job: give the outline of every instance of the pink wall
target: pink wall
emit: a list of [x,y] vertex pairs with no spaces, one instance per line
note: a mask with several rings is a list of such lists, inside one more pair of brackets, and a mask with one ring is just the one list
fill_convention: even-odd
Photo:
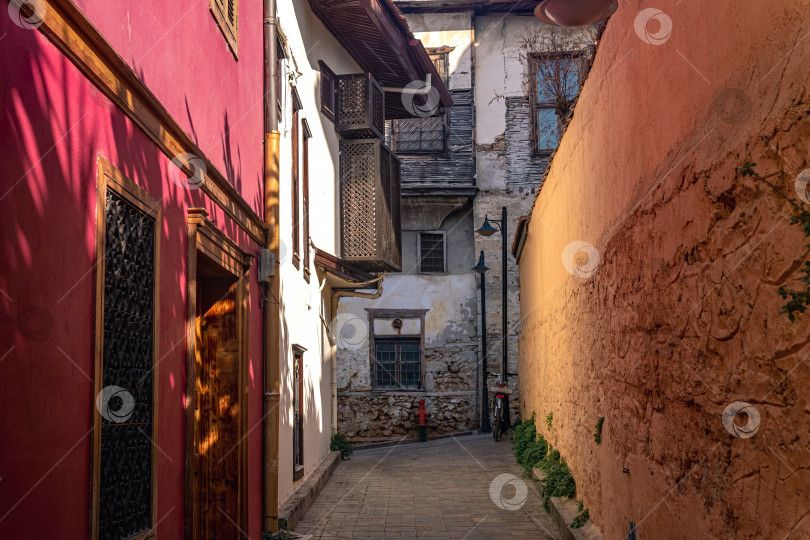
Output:
[[239,2],[239,45],[238,60],[234,58],[208,7],[208,0],[185,2],[77,0],[77,4],[120,55],[141,78],[173,117],[260,215],[262,211],[263,77],[263,31],[262,2]]
[[[179,171],[154,145],[36,30],[23,30],[1,15],[0,95],[3,105],[0,138],[3,157],[0,173],[0,226],[3,232],[0,278],[0,419],[0,538],[88,538],[90,433],[93,404],[93,329],[97,156],[101,155],[158,200],[164,210],[161,227],[159,371],[158,504],[159,534],[165,538],[183,537],[184,384],[186,299],[187,207],[205,206],[212,220],[251,254],[259,248],[198,190],[190,191],[177,181]],[[257,3],[243,2],[242,21],[256,20],[240,27],[242,52],[239,63],[234,62],[206,7],[184,17],[171,11],[181,3],[102,3],[82,2],[110,41],[130,60],[149,86],[222,171],[243,190],[244,198],[258,209],[262,158],[261,105],[251,111],[247,94],[261,100],[261,21]],[[254,277],[251,281],[249,428],[261,420],[261,314],[257,307],[258,289]],[[261,430],[255,429],[249,434],[249,535],[259,537],[261,524]],[[177,27],[161,42],[158,38],[176,21]]]

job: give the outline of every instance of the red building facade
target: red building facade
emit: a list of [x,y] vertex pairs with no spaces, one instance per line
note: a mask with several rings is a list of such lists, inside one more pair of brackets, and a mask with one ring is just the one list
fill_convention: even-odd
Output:
[[[290,474],[283,485],[285,497],[315,469],[318,459],[309,460],[301,476],[277,468],[294,442],[280,439],[292,414],[293,388],[277,375],[295,362],[286,338],[266,324],[263,311],[275,310],[285,329],[287,316],[257,278],[259,253],[268,245],[278,245],[278,208],[281,196],[297,202],[286,184],[291,170],[272,171],[263,142],[280,134],[266,134],[265,77],[265,20],[262,3],[214,0],[190,3],[106,3],[95,0],[9,0],[7,17],[0,17],[3,166],[0,181],[3,265],[0,274],[0,420],[0,538],[189,538],[258,537],[278,519],[280,474]],[[387,0],[362,0],[351,7],[387,23],[365,35],[340,35],[339,23],[327,28],[341,44],[340,53],[386,84],[401,87],[432,72],[426,53]],[[353,288],[339,256],[304,257],[306,283],[314,288],[337,271],[339,288]],[[301,19],[286,27],[306,46],[305,30],[327,31],[320,4],[293,3],[283,6]],[[306,144],[283,132],[281,169],[306,155]],[[364,45],[377,39],[389,64],[362,58]],[[293,81],[283,80],[277,68],[278,95],[296,95]],[[308,447],[327,447],[334,424],[310,429],[326,439]],[[278,100],[281,117],[296,110],[297,99]],[[321,84],[314,52],[309,64],[299,67]],[[328,402],[309,399],[318,416],[329,419]],[[282,214],[281,228],[298,227],[299,216]],[[330,198],[340,189],[335,170],[329,170]],[[325,236],[337,236],[338,223],[320,223]],[[337,142],[334,126],[315,134]],[[312,125],[321,125],[316,107],[309,108]],[[330,160],[337,163],[337,143],[329,143]],[[394,114],[408,115],[394,96]],[[313,369],[328,365],[329,348]],[[264,224],[275,208],[276,229]],[[310,250],[307,226],[300,246]],[[445,103],[449,102],[446,88],[435,85]],[[312,330],[322,332],[320,314]],[[279,51],[289,49],[279,34]]]

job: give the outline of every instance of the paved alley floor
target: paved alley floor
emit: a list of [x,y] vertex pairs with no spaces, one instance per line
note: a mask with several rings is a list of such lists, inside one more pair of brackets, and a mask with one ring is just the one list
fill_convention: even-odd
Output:
[[561,538],[550,517],[542,508],[542,502],[532,481],[521,477],[521,471],[512,454],[510,441],[494,442],[491,437],[467,436],[419,444],[413,444],[359,451],[350,460],[342,462],[296,529],[296,533],[308,533],[319,539],[344,538],[388,538],[497,539],[510,538],[533,539],[556,539]]

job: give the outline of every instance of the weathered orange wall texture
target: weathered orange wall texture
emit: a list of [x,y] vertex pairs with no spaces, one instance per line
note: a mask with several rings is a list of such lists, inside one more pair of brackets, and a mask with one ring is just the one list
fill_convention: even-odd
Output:
[[[796,197],[793,180],[810,165],[810,2],[806,0],[662,2],[623,0],[607,26],[593,67],[535,205],[520,265],[522,331],[519,344],[522,415],[537,414],[539,428],[568,461],[577,482],[578,494],[607,539],[626,537],[633,521],[638,538],[810,538],[810,312],[792,324],[781,311],[780,285],[799,287],[798,270],[808,255],[799,226],[789,224],[790,205],[764,182],[739,176],[734,170],[748,160],[786,195]],[[722,414],[737,401],[752,405],[725,428]],[[594,442],[595,424],[605,416],[601,446]],[[541,420],[554,413],[550,432]]]

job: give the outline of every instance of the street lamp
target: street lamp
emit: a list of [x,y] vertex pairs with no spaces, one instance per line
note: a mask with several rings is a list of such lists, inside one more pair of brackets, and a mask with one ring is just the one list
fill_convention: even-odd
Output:
[[[482,226],[476,230],[476,233],[486,237],[492,236],[496,232],[500,231],[502,238],[502,352],[502,359],[501,372],[503,382],[506,383],[508,378],[507,367],[507,309],[508,305],[507,294],[507,206],[502,206],[502,216],[500,220],[489,220],[487,215],[485,215],[485,220]],[[510,426],[510,418],[508,402],[508,394],[506,394],[504,412],[505,420],[504,424],[506,427]],[[486,372],[484,372],[484,378],[486,379]],[[482,273],[482,284],[484,277]],[[497,227],[493,227],[493,222]]]
[[615,12],[618,6],[618,0],[543,0],[535,9],[534,14],[541,21],[551,25],[570,27],[582,27],[606,19]]
[[[484,251],[481,250],[479,259],[477,265],[471,269],[480,275],[481,283],[481,322],[482,332],[481,336],[482,348],[482,376],[483,382],[481,386],[481,414],[480,433],[491,433],[488,404],[487,369],[487,344],[485,287],[485,272],[489,270],[484,263]],[[476,387],[478,387],[478,371],[476,371]],[[476,399],[476,419],[478,418],[477,403]]]

